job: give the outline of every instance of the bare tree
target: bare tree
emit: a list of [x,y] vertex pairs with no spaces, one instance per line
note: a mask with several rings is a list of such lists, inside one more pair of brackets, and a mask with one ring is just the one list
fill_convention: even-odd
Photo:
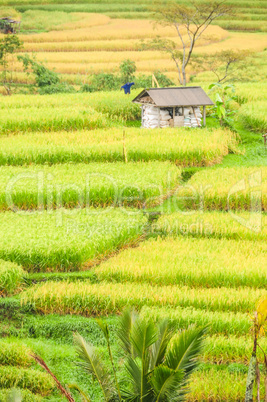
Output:
[[214,20],[225,15],[232,13],[232,7],[226,4],[225,5],[226,0],[219,1],[213,0],[204,3],[193,0],[189,0],[187,5],[178,4],[174,1],[163,4],[160,1],[153,10],[153,17],[156,24],[175,28],[181,46],[178,47],[177,43],[172,40],[167,40],[164,38],[157,37],[144,45],[147,48],[151,48],[164,51],[170,54],[171,58],[175,62],[178,72],[179,81],[181,85],[186,85],[186,69],[190,60],[196,43],[203,33]]

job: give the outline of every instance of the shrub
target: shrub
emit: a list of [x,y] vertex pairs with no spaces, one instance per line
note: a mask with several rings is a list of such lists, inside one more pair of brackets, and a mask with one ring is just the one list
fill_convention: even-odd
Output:
[[24,345],[19,342],[11,342],[7,340],[1,340],[0,343],[0,365],[17,366],[26,367],[30,365],[33,361],[30,355],[31,350]]
[[46,395],[50,393],[54,387],[54,382],[48,374],[32,369],[12,367],[13,366],[0,366],[0,388],[11,388],[15,387],[28,389],[34,393],[38,393],[42,395]]
[[24,278],[27,276],[26,272],[18,265],[14,263],[2,260],[0,260],[0,294],[5,295],[11,294],[22,286]]
[[64,83],[57,83],[59,84],[55,84],[43,86],[38,91],[40,95],[44,95],[60,93],[71,93],[75,92],[75,91],[74,87],[68,84]]

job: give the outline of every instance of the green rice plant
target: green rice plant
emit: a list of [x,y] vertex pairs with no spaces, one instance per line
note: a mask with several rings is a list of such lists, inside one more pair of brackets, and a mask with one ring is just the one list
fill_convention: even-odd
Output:
[[0,112],[0,126],[1,124],[0,134],[4,134],[37,131],[51,131],[70,130],[75,131],[75,130],[87,128],[92,130],[97,128],[108,127],[110,124],[106,117],[89,107],[85,110],[78,110],[73,108],[65,108],[63,107],[59,109],[45,108],[40,109],[36,107],[32,107],[26,110],[17,108],[2,110]]
[[[261,82],[243,83],[244,82],[236,84],[236,94],[235,94],[237,101],[241,104],[249,102],[253,103],[256,101],[263,101],[266,99],[267,95],[267,85],[265,82]],[[265,59],[264,54],[264,53],[259,54],[262,55]]]
[[244,127],[252,131],[260,133],[265,133],[267,129],[267,119],[266,115],[267,101],[259,101],[251,103],[242,105],[238,112],[238,118],[242,123]]
[[246,240],[235,240],[202,238],[198,239],[184,237],[165,239],[154,239],[141,243],[138,248],[124,250],[119,254],[101,264],[95,271],[99,280],[107,280],[123,282],[129,281],[140,282],[146,282],[159,285],[185,285],[195,287],[222,287],[237,288],[241,286],[256,288],[265,288],[267,276],[266,269],[266,255],[267,249],[265,241],[254,242]]
[[190,325],[194,324],[198,326],[209,325],[209,334],[212,335],[235,335],[233,336],[247,335],[251,327],[251,324],[249,320],[248,314],[228,312],[213,312],[195,309],[191,307],[185,308],[164,308],[145,306],[141,309],[141,315],[149,319],[160,320],[167,317],[171,319],[174,326],[178,329],[186,328]]
[[[138,94],[139,90],[134,90],[130,96],[126,96],[119,91],[88,93],[64,94],[55,94],[47,96],[25,95],[17,95],[8,100],[0,106],[5,112],[0,113],[0,120],[4,127],[2,131],[14,130],[18,131],[20,126],[26,128],[28,123],[27,131],[33,131],[35,125],[35,131],[48,131],[47,128],[51,127],[52,123],[49,124],[53,117],[57,119],[53,124],[56,127],[60,126],[60,122],[66,124],[60,128],[64,130],[69,126],[74,130],[81,128],[89,128],[106,127],[108,124],[108,118],[115,120],[133,120],[141,118],[141,113],[139,105],[132,103],[132,99]],[[14,122],[8,120],[14,118]],[[41,122],[43,122],[43,127],[41,128]],[[12,109],[22,109],[16,111]]]
[[123,163],[119,162],[108,164],[67,164],[52,166],[7,167],[0,167],[0,209],[11,209],[15,208],[24,209],[44,209],[62,208],[100,206],[130,206],[141,207],[145,204],[147,205],[160,203],[162,199],[177,187],[181,178],[181,170],[168,162],[132,163]]
[[189,384],[191,391],[187,399],[188,402],[203,401],[216,401],[235,402],[244,400],[244,390],[246,387],[246,373],[241,373],[237,370],[230,371],[230,365],[228,369],[217,369],[217,367],[211,367],[205,371],[198,371],[194,373]]
[[177,237],[177,236],[227,239],[244,240],[265,240],[267,235],[267,215],[259,213],[252,216],[250,212],[241,212],[233,214],[227,212],[209,211],[205,212],[197,211],[188,214],[181,211],[161,215],[156,223],[153,225],[152,230],[153,235],[168,236]]
[[178,307],[195,307],[193,308],[213,311],[228,311],[239,312],[252,311],[257,301],[267,293],[261,289],[242,288],[236,289],[223,288],[197,289],[184,286],[180,287],[176,286],[153,286],[145,284],[124,283],[126,284],[103,282],[97,284],[93,284],[86,282],[81,283],[49,282],[44,284],[38,285],[30,288],[21,295],[21,303],[35,309],[40,313],[49,314],[82,314],[87,316],[113,314],[122,311],[125,306],[135,307],[139,309],[143,306],[156,306],[163,307],[167,306]]
[[8,261],[0,260],[0,296],[5,296],[11,294],[16,291],[22,288],[23,283],[25,278],[27,277],[27,273],[22,269],[22,267],[16,264]]
[[93,270],[88,270],[90,271],[86,271],[64,272],[44,272],[30,273],[27,279],[27,284],[34,284],[39,282],[54,281],[81,281],[88,280],[93,283],[94,283],[98,282],[98,278]]
[[[44,358],[46,358],[46,354],[49,349],[44,345],[43,349],[39,349],[40,338],[46,341],[52,342],[61,348],[61,354],[64,354],[64,349],[68,349],[70,345],[73,345],[73,333],[78,332],[96,346],[105,346],[105,337],[96,323],[94,318],[90,318],[81,316],[69,315],[55,315],[57,314],[43,315],[32,314],[25,317],[24,326],[26,337],[23,341],[26,345]],[[108,317],[102,317],[103,322],[107,323],[111,329],[110,334],[112,344],[117,344],[117,339],[115,335],[115,329],[117,328],[118,320],[118,316],[110,316]],[[56,352],[55,355],[59,356],[59,352]],[[54,348],[51,350],[54,352]]]
[[[224,129],[210,130],[205,128],[189,131],[185,128],[173,129],[153,129],[155,130],[132,128],[122,129],[114,128],[106,130],[48,133],[32,134],[2,137],[1,141],[0,158],[0,165],[46,164],[65,163],[71,162],[75,163],[106,162],[124,161],[123,142],[125,146],[128,161],[171,161],[181,166],[209,166],[219,162],[230,152],[238,152],[236,136],[230,131]],[[125,140],[123,132],[125,130]]]
[[201,211],[206,210],[248,210],[252,213],[263,211],[267,211],[267,166],[260,167],[239,167],[201,170],[191,177],[184,187],[182,187],[176,195],[186,201],[183,204],[185,208],[196,209]]
[[14,340],[10,341],[9,339],[5,339],[0,341],[0,366],[3,365],[27,367],[31,365],[33,361],[30,356],[31,350],[23,344]]
[[[39,402],[43,400],[43,398],[39,395],[35,395],[30,391],[26,389],[17,389],[17,392],[20,393],[21,397],[22,397],[21,402]],[[0,389],[0,402],[5,402],[9,399],[7,399],[14,390],[14,389],[9,388],[11,389]]]
[[6,366],[0,366],[0,388],[14,388],[12,387],[27,389],[33,393],[37,393],[43,395],[48,395],[52,390],[55,387],[54,382],[49,375],[38,370],[31,369],[18,367]]
[[[231,362],[243,363],[248,364],[250,359],[251,353],[252,348],[253,350],[253,341],[251,337],[238,336],[232,335],[228,336],[216,335],[214,336],[208,337],[205,343],[204,351],[202,356],[204,361],[207,361],[218,364],[223,364]],[[264,362],[264,356],[261,350],[258,357],[260,362]],[[267,345],[266,339],[262,339],[262,346],[265,350]]]
[[0,258],[19,263],[28,271],[71,271],[88,268],[99,260],[113,253],[120,248],[136,243],[142,233],[147,220],[141,211],[122,209],[79,209],[71,210],[59,209],[55,211],[44,211],[14,213],[6,212],[0,214]]

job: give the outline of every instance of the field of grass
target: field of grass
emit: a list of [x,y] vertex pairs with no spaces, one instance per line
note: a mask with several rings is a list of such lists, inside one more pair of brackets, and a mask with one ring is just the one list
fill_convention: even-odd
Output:
[[235,134],[226,129],[195,129],[193,137],[189,135],[188,129],[172,130],[173,129],[155,130],[132,128],[113,128],[105,130],[101,130],[66,132],[66,131],[47,133],[30,133],[26,135],[1,136],[0,165],[46,164],[67,163],[112,162],[124,161],[123,142],[124,142],[128,161],[171,161],[180,166],[209,166],[220,162],[230,152],[238,152],[238,146]]
[[[124,283],[130,281],[150,283],[160,285],[185,285],[195,287],[218,287],[222,286],[235,288],[241,286],[265,288],[267,276],[265,269],[267,248],[264,240],[259,241],[217,239],[208,238],[198,239],[183,237],[178,238],[156,239],[143,243],[136,249],[128,249],[123,251],[118,255],[103,263],[96,270],[97,277],[101,280],[119,281]],[[156,254],[152,251],[156,249]]]
[[74,130],[83,129],[81,128],[93,129],[105,127],[109,127],[109,123],[105,117],[101,114],[92,109],[88,108],[85,110],[79,110],[75,111],[71,108],[62,108],[58,109],[48,108],[44,108],[40,109],[35,107],[31,107],[30,112],[26,118],[24,109],[16,109],[0,110],[0,123],[1,125],[0,134],[18,133],[36,131],[49,131]]
[[267,104],[266,99],[264,103],[264,101],[260,101],[247,104],[246,104],[242,106],[241,107],[239,111],[239,117],[245,128],[249,129],[249,130],[260,133],[266,133],[267,127],[267,119],[266,114]]
[[0,104],[0,119],[2,126],[0,132],[5,133],[24,131],[49,131],[64,130],[75,131],[79,129],[95,129],[101,127],[111,126],[109,119],[126,121],[138,119],[141,115],[140,106],[131,102],[134,97],[139,92],[135,91],[130,97],[126,97],[123,93],[118,91],[87,94],[58,94],[47,96],[36,97],[35,95],[19,95],[15,97],[5,98],[5,103]]
[[214,169],[212,168],[200,171],[193,175],[183,188],[180,189],[177,196],[185,199],[183,205],[187,208],[202,210],[249,210],[253,212],[267,211],[267,167],[241,167]]
[[[212,55],[221,50],[250,49],[253,53],[238,73],[232,123],[227,127],[220,127],[209,107],[206,129],[140,129],[141,107],[131,102],[141,89],[134,89],[129,97],[120,91],[46,95],[16,95],[2,98],[0,109],[0,401],[6,402],[10,389],[15,386],[22,389],[23,402],[61,402],[62,398],[52,381],[30,356],[33,352],[40,355],[63,384],[77,384],[90,395],[92,402],[103,402],[100,387],[74,365],[77,359],[73,343],[73,332],[79,332],[97,347],[105,364],[109,361],[105,338],[94,320],[99,316],[109,325],[112,352],[119,381],[124,383],[123,358],[115,332],[119,315],[126,306],[135,307],[147,321],[170,317],[177,332],[193,324],[210,326],[199,368],[191,377],[188,401],[240,401],[244,399],[248,366],[253,346],[251,318],[257,301],[266,295],[267,178],[266,155],[261,134],[266,131],[265,100],[267,94],[266,33],[267,14],[263,0],[226,0],[236,8],[236,15],[216,20],[196,45],[195,54]],[[153,29],[149,1],[83,0],[74,3],[68,0],[31,0],[1,0],[0,13],[21,17],[21,34],[26,52],[34,52],[36,58],[61,74],[61,80],[74,85],[77,91],[83,83],[91,83],[94,72],[117,73],[121,62],[127,58],[136,62],[138,76],[160,70],[177,83],[176,67],[167,55],[158,51],[140,50],[141,41],[157,37],[177,40],[175,31],[165,27]],[[26,75],[15,55],[11,67],[14,85],[18,83],[17,90],[25,91],[34,81],[33,73]],[[210,71],[196,72],[194,66],[188,66],[189,85],[201,85],[206,92],[215,79]],[[266,337],[262,337],[261,346],[267,349]],[[264,360],[260,351],[259,358],[261,371]],[[81,398],[73,391],[75,401]]]
[[178,186],[181,179],[181,170],[169,162],[127,163],[118,162],[109,164],[76,164],[74,169],[73,163],[53,166],[40,165],[21,167],[0,167],[0,209],[4,210],[9,209],[15,210],[20,209],[41,209],[70,208],[77,207],[81,208],[88,207],[128,206],[141,207],[145,205],[159,204],[166,196]]
[[15,291],[20,289],[21,291],[22,285],[24,280],[27,276],[26,272],[22,269],[22,267],[14,263],[2,260],[0,260],[0,297],[3,297],[11,294]]
[[57,211],[20,213],[4,212],[0,214],[1,227],[0,258],[21,264],[26,270],[33,271],[45,270],[50,271],[59,271],[78,270],[97,261],[97,258],[103,258],[113,253],[118,249],[134,243],[142,234],[146,220],[143,216],[142,212],[136,211],[100,209],[67,210],[59,208]]
[[[169,199],[162,207],[161,211],[162,215],[152,227],[154,235],[178,237],[179,236],[213,238],[223,239],[246,240],[265,240],[267,233],[267,216],[260,213],[240,212],[235,211],[234,214],[223,212],[214,211],[210,212],[196,211],[188,213],[181,210],[178,213],[179,204],[174,204],[173,199]],[[176,205],[176,212],[173,211]],[[170,204],[168,209],[168,202]]]
[[[248,288],[236,289],[222,288],[196,289],[185,286],[163,286],[164,281],[163,272],[161,277],[158,276],[161,286],[152,286],[145,283],[140,284],[122,283],[113,284],[103,281],[99,284],[84,283],[50,282],[32,287],[20,296],[22,304],[42,314],[78,314],[87,316],[115,314],[122,311],[127,306],[131,306],[139,309],[144,306],[173,307],[185,308],[190,307],[198,309],[207,309],[214,312],[228,312],[251,311],[259,299],[267,295],[266,290],[262,289],[254,289]],[[123,281],[131,281],[131,267],[129,267],[128,274]],[[175,283],[180,282],[174,279],[166,282]],[[156,275],[157,267],[155,265],[153,274]],[[262,266],[260,266],[258,271],[262,271]],[[128,263],[127,257],[124,264]],[[112,273],[108,279],[112,279]],[[143,279],[140,274],[140,282]],[[153,275],[147,273],[148,277]],[[185,282],[191,284],[190,280]]]

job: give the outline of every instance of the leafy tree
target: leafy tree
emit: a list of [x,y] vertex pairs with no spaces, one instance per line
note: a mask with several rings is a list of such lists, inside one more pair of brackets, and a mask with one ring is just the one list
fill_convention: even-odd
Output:
[[201,71],[205,70],[210,71],[215,74],[218,83],[224,83],[226,82],[240,79],[240,74],[241,70],[247,69],[247,60],[251,53],[249,50],[224,50],[211,55],[206,55],[194,57],[194,63],[199,70]]
[[214,20],[220,17],[230,13],[232,9],[230,5],[225,4],[226,0],[221,1],[213,0],[204,3],[193,0],[188,0],[187,5],[179,4],[173,1],[167,3],[159,2],[156,8],[154,8],[154,15],[155,23],[160,25],[173,27],[177,34],[179,44],[175,41],[164,38],[157,37],[149,42],[143,44],[143,47],[150,48],[162,51],[167,52],[175,63],[177,69],[179,81],[181,85],[186,85],[187,81],[186,74],[186,69],[189,63],[194,50],[195,45],[203,33]]
[[136,66],[135,62],[129,59],[125,59],[120,65],[120,70],[122,81],[126,83],[131,81],[134,79],[134,75],[136,71]]
[[8,35],[1,39],[0,42],[0,64],[2,67],[2,84],[6,90],[8,95],[12,94],[11,93],[12,72],[11,71],[11,76],[8,74],[10,62],[11,62],[10,55],[12,55],[18,50],[22,47],[22,42],[17,35]]
[[[157,71],[155,72],[154,73],[154,77],[155,76],[160,86],[165,87],[173,86],[175,85],[173,81],[166,76],[165,74],[160,72],[161,71]],[[152,80],[151,75],[140,75],[135,81],[135,87],[138,88],[146,88],[151,87],[151,82]]]
[[213,116],[218,118],[221,126],[226,125],[231,125],[232,121],[232,116],[234,113],[230,106],[230,104],[234,99],[235,88],[234,85],[228,85],[224,86],[219,83],[214,83],[209,86],[209,90],[216,90],[215,97],[215,104],[213,108]]
[[[167,402],[184,401],[188,391],[188,379],[198,364],[198,358],[202,349],[203,339],[206,333],[206,328],[200,328],[192,327],[176,334],[173,327],[168,319],[164,320],[156,325],[152,322],[141,318],[137,313],[127,310],[120,319],[117,333],[121,347],[125,355],[124,368],[125,366],[127,387],[123,387],[119,383],[111,349],[109,328],[102,320],[97,321],[106,339],[110,363],[110,368],[103,363],[101,356],[94,347],[90,344],[79,334],[74,334],[74,341],[79,359],[78,365],[98,382],[106,402],[117,401]],[[76,389],[85,401],[90,401],[90,397],[85,394],[77,385],[70,385],[70,389]],[[58,387],[65,396],[70,400],[71,396],[66,390],[60,388],[57,382]],[[35,357],[37,362],[41,358]],[[47,367],[48,373],[52,374]],[[45,368],[44,364],[40,365]]]
[[28,55],[20,55],[19,57],[18,55],[18,60],[22,62],[24,67],[24,72],[25,70],[28,74],[29,72],[30,67],[35,76],[37,86],[39,87],[43,87],[51,85],[55,85],[59,83],[60,81],[59,77],[57,73],[46,68],[42,63],[30,58]]

